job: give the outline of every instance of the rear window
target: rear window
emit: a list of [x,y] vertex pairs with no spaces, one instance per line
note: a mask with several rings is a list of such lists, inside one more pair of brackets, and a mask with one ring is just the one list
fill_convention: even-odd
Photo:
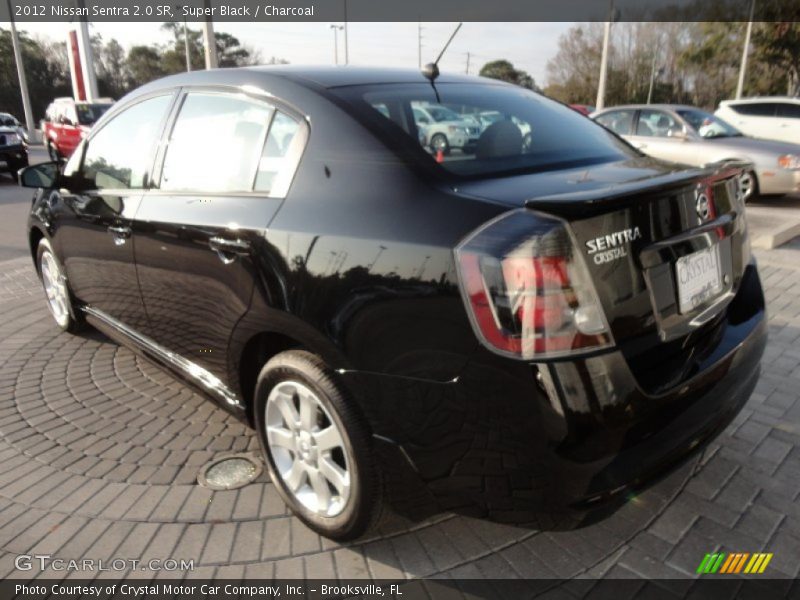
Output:
[[92,125],[110,108],[111,104],[75,104],[75,108],[77,113],[78,122],[83,125]]
[[425,160],[438,162],[450,173],[467,177],[488,176],[553,169],[618,160],[637,155],[631,148],[601,127],[569,108],[525,89],[502,85],[441,83],[435,85],[420,83],[345,87],[331,90],[349,102],[354,109],[353,114],[372,127],[388,145],[409,147]]

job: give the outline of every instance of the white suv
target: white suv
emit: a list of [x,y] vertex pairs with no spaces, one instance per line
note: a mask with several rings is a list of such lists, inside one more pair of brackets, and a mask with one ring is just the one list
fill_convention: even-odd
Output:
[[715,115],[732,124],[748,136],[783,141],[793,143],[800,143],[800,98],[794,97],[758,97],[754,98],[722,101]]

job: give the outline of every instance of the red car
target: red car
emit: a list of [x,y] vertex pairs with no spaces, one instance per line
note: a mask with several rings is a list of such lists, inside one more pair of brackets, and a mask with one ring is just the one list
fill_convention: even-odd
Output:
[[569,107],[585,116],[587,116],[596,110],[594,106],[589,105],[575,104],[570,104]]
[[51,160],[61,160],[69,157],[94,123],[112,106],[113,101],[105,99],[92,103],[75,101],[71,98],[57,98],[48,106],[42,126],[44,141]]

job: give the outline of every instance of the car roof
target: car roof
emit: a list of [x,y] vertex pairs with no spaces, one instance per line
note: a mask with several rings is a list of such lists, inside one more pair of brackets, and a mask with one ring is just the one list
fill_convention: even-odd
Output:
[[[152,83],[167,85],[204,85],[225,84],[244,73],[261,78],[265,83],[274,78],[289,79],[301,85],[328,88],[363,85],[402,83],[430,83],[418,69],[365,67],[355,66],[309,66],[287,65],[270,65],[194,71],[170,76]],[[499,81],[485,78],[449,73],[442,73],[436,78],[436,83],[485,83],[504,84]]]
[[764,96],[762,97],[754,97],[735,99],[725,100],[720,102],[721,105],[736,104],[761,103],[762,102],[787,102],[800,104],[800,98],[788,96]]
[[609,107],[599,110],[594,113],[596,115],[612,110],[627,109],[631,110],[652,109],[669,110],[673,111],[678,110],[705,110],[694,106],[679,104],[630,104],[626,105],[620,105]]

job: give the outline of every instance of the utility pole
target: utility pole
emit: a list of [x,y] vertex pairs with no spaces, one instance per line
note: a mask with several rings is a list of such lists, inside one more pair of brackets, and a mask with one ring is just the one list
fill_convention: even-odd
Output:
[[186,69],[188,73],[192,70],[188,36],[188,30],[186,18],[184,17],[183,27],[184,37],[185,58],[186,62]]
[[469,75],[470,63],[470,52],[467,52],[466,55],[466,68],[465,72],[468,76]]
[[421,54],[422,44],[422,28],[421,23],[422,22],[418,21],[418,68],[421,69],[422,67],[422,58]]
[[606,88],[608,53],[609,47],[611,26],[611,22],[614,18],[613,0],[610,0],[609,11],[609,20],[605,22],[604,36],[603,41],[598,89],[597,97],[595,105],[597,110],[601,110],[604,106]]
[[347,6],[347,0],[344,0],[344,64],[347,65],[349,64],[348,31]]
[[[205,51],[205,66],[206,70],[218,67],[218,61],[215,34],[214,33],[213,24],[210,16],[207,16],[203,23],[203,36]],[[210,8],[210,0],[204,0],[204,5],[206,9]]]
[[10,0],[7,0],[13,49],[17,69],[25,119],[28,136],[31,142],[35,141],[36,133],[35,125],[31,108],[30,99],[24,67],[24,63],[20,45],[11,7]]
[[[95,101],[99,94],[96,76],[94,66],[94,59],[88,27],[88,22],[86,17],[81,17],[79,21],[78,34],[78,49],[83,67],[83,73],[86,86],[85,91],[87,101],[91,102]],[[81,9],[85,8],[83,0],[76,0],[76,6]]]
[[652,65],[651,68],[651,73],[648,93],[647,100],[647,105],[651,104],[653,90],[656,70],[656,65],[658,53],[658,45],[654,46]]
[[743,49],[736,94],[736,100],[742,97],[748,58],[754,16],[755,4],[755,0],[752,0],[749,20],[747,24],[745,40]]
[[335,65],[339,65],[338,52],[338,31],[344,29],[344,27],[340,25],[331,24],[330,27],[333,31],[334,35],[334,53]]

